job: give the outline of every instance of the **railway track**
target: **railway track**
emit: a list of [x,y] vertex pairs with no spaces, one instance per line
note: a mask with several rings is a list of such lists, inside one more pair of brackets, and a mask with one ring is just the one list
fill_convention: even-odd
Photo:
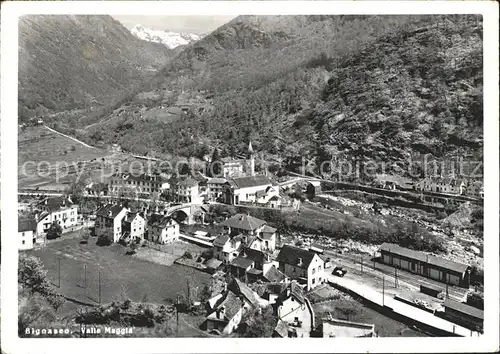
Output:
[[[446,284],[398,269],[397,274],[398,283],[416,291],[420,291],[420,285],[423,284],[438,286],[446,290]],[[387,281],[393,281],[395,273],[395,268],[393,267],[376,262],[374,271],[373,266],[373,261],[370,261],[371,257],[364,256],[363,263],[363,271],[380,279],[384,276],[391,279]],[[329,256],[336,261],[342,266],[355,272],[355,273],[359,273],[361,268],[361,260],[360,255],[353,255],[339,254],[332,251],[325,251],[325,254]],[[450,297],[456,300],[461,301],[469,289],[456,287],[448,285],[448,292]]]

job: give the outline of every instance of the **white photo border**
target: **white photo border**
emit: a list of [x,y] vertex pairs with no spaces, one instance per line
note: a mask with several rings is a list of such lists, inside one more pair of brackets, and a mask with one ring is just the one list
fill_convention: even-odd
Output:
[[[153,353],[174,352],[178,353],[239,352],[430,352],[495,352],[499,350],[499,204],[499,179],[498,52],[498,3],[490,1],[288,1],[155,1],[44,1],[12,2],[2,2],[1,17],[1,202],[2,217],[1,318],[2,349],[7,353],[44,352],[50,353],[118,351],[122,353]],[[84,339],[84,346],[78,338],[58,339],[20,339],[17,335],[17,239],[11,236],[17,234],[17,115],[18,16],[30,14],[66,14],[157,15],[163,13],[174,16],[193,15],[253,15],[376,14],[479,14],[483,15],[484,81],[484,127],[485,191],[484,203],[485,219],[484,223],[485,313],[484,335],[479,338],[349,338],[318,338],[285,340],[259,338],[253,339],[159,338],[152,339],[128,338]]]

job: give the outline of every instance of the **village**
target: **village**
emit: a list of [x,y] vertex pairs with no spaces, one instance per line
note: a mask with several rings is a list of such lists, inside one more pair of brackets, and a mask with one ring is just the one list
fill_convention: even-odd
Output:
[[[91,266],[91,246],[99,253],[109,247],[120,254],[120,268],[127,267],[127,259],[133,258],[168,269],[185,269],[176,281],[174,299],[187,292],[188,308],[197,307],[205,310],[190,326],[196,328],[196,335],[235,336],[244,326],[250,314],[269,308],[277,321],[272,333],[272,337],[359,337],[393,335],[385,332],[380,324],[352,321],[352,310],[336,311],[335,299],[344,298],[361,299],[370,309],[396,323],[404,323],[414,335],[480,336],[484,311],[468,304],[469,296],[479,285],[472,275],[472,265],[432,255],[387,242],[363,252],[349,250],[340,243],[332,244],[327,238],[298,233],[292,234],[279,229],[272,215],[300,215],[314,208],[316,213],[327,213],[331,207],[310,202],[327,186],[320,179],[297,175],[279,179],[265,170],[256,171],[255,154],[250,141],[246,158],[222,157],[218,176],[208,177],[200,173],[182,177],[167,178],[160,174],[138,173],[115,173],[105,184],[107,188],[97,193],[92,183],[86,186],[75,202],[71,193],[45,196],[41,191],[20,196],[19,217],[19,249],[41,257],[49,268],[49,274],[70,299],[81,301],[84,296],[100,305],[110,299],[101,298],[101,269],[99,264],[98,299],[89,296],[92,286],[87,284]],[[436,197],[480,199],[483,187],[476,181],[441,179],[425,179],[406,189]],[[402,185],[389,177],[369,188],[391,192],[404,190]],[[83,267],[85,272],[85,288],[75,284],[74,278],[80,278]],[[112,253],[98,254],[102,261],[109,262]],[[61,260],[65,256],[62,281],[69,283],[61,287]],[[162,279],[149,274],[148,279],[161,283]],[[475,246],[470,247],[477,254],[482,252]]]

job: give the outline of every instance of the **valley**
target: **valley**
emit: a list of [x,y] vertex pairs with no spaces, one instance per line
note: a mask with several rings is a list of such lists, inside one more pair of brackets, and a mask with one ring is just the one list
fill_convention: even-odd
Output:
[[[264,337],[397,336],[481,336],[483,321],[484,258],[483,115],[482,24],[480,16],[238,16],[203,36],[136,26],[129,30],[111,16],[27,16],[20,25],[19,144],[19,213],[20,269],[46,269],[47,290],[38,294],[53,307],[54,318],[92,325],[131,325],[149,334],[167,337]],[[286,310],[291,302],[301,303],[292,317]],[[52,304],[54,296],[65,304],[60,310]],[[20,286],[29,290],[30,282],[23,280]],[[41,48],[35,43],[42,40],[49,44]],[[174,323],[173,311],[183,319]],[[77,329],[71,336],[84,336]]]

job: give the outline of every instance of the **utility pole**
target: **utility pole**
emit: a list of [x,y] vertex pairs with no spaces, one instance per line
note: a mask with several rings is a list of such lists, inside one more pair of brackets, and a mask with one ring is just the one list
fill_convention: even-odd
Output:
[[449,298],[449,291],[448,287],[449,281],[449,274],[447,274],[446,287],[446,298]]
[[100,305],[101,303],[101,283],[100,268],[98,268],[98,301]]
[[179,295],[177,295],[177,299],[176,312],[176,331],[178,334],[179,326]]
[[393,268],[395,269],[395,277],[394,275],[395,281],[395,288],[398,288],[398,284],[397,273],[397,268]]
[[383,276],[383,298],[382,305],[385,306],[385,276]]
[[60,270],[61,270],[60,264],[61,258],[62,257],[58,256],[58,288],[60,288],[61,284],[61,274]]
[[375,261],[376,255],[376,251],[374,251],[373,260],[373,267],[374,271],[376,267]]
[[360,261],[361,269],[361,273],[363,273],[363,257],[364,256],[360,255]]

